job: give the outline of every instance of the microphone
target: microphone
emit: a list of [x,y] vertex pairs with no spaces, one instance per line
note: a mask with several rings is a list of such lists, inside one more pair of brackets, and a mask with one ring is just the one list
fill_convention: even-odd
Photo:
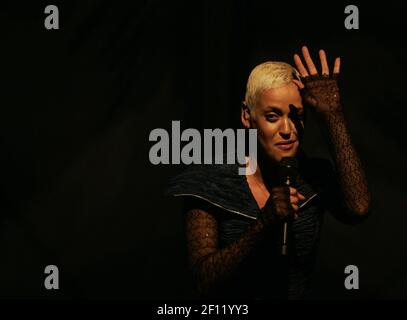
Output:
[[[298,163],[296,157],[283,157],[279,164],[280,184],[288,187],[293,185],[297,176],[298,172]],[[285,256],[288,255],[288,244],[287,240],[288,228],[288,222],[284,220],[283,231],[283,238],[281,250],[281,255]]]

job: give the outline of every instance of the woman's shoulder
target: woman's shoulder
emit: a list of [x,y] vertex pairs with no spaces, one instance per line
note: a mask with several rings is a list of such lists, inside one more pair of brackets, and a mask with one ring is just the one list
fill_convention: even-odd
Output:
[[228,212],[238,214],[252,218],[256,218],[259,213],[257,206],[254,202],[247,184],[245,176],[239,174],[239,164],[210,164],[208,165],[202,164],[188,167],[179,174],[170,179],[167,190],[167,195],[198,198],[213,207],[219,208]]
[[197,164],[191,165],[178,174],[169,179],[167,190],[169,194],[173,194],[183,192],[187,192],[201,190],[205,188],[211,188],[224,186],[226,187],[240,180],[237,173],[237,166],[233,164]]

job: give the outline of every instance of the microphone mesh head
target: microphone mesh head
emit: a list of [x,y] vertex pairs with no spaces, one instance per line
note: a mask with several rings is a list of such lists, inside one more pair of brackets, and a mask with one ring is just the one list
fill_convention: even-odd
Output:
[[279,164],[280,168],[280,174],[281,180],[285,185],[285,181],[288,179],[292,182],[294,181],[298,173],[298,162],[296,158],[294,157],[283,157]]

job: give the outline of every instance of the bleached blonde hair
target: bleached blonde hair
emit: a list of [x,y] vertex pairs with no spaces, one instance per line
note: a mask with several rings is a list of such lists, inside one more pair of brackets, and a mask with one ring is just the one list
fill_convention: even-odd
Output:
[[260,93],[265,90],[276,88],[283,86],[289,83],[295,79],[299,80],[299,74],[297,70],[289,64],[284,62],[274,61],[267,61],[256,66],[251,72],[248,79],[246,89],[245,100],[245,104],[249,107],[250,111],[256,104]]

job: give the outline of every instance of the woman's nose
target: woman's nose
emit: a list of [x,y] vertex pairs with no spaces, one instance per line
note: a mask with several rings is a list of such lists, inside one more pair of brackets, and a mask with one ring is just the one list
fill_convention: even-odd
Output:
[[280,128],[280,132],[281,136],[287,139],[290,138],[293,129],[292,128],[292,121],[291,123],[290,119],[284,119],[282,123]]

